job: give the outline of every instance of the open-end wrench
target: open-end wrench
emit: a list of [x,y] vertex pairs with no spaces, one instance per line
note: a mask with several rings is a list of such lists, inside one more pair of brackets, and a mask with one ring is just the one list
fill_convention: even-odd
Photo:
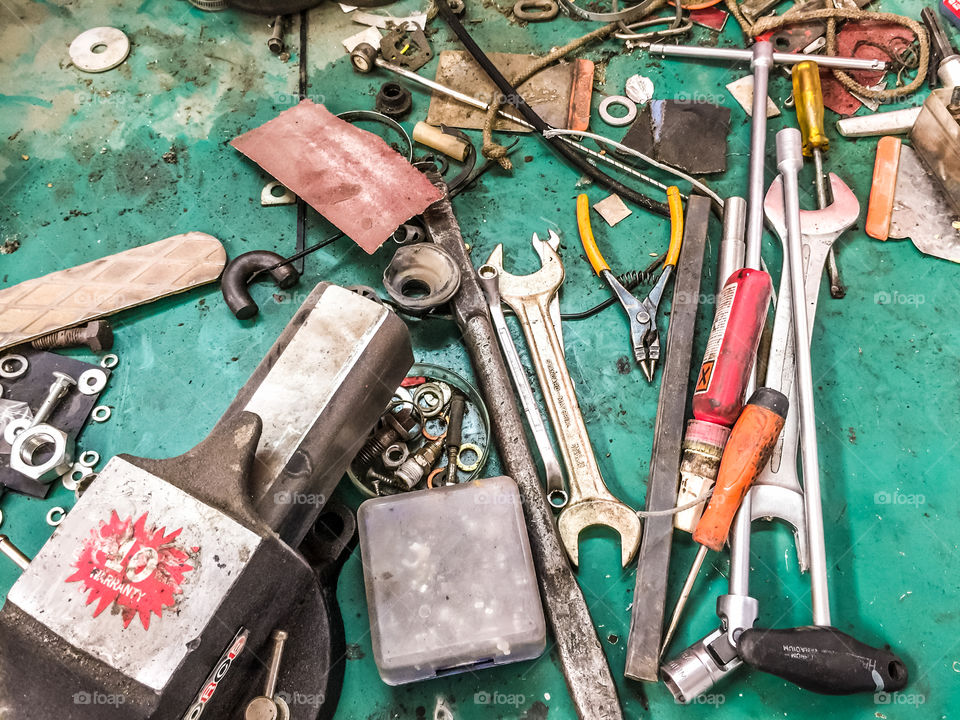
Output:
[[503,246],[498,244],[487,263],[499,272],[499,287],[502,300],[513,309],[523,329],[567,470],[570,502],[559,515],[558,524],[560,538],[574,566],[578,565],[578,541],[580,532],[588,526],[602,525],[617,531],[621,538],[621,554],[623,567],[627,566],[638,549],[641,533],[640,519],[634,511],[611,494],[605,486],[590,442],[571,379],[550,314],[549,305],[563,281],[564,269],[559,255],[547,245],[544,249],[546,260],[539,271],[525,276],[511,275],[503,270]]
[[[559,247],[560,239],[558,234],[550,228],[547,240],[541,240],[536,232],[532,234],[531,243],[541,262],[543,264],[547,261],[545,256],[544,247],[548,244],[554,252],[559,253]],[[556,294],[550,303],[550,313],[560,344],[560,348],[565,353],[559,303],[559,296]]]
[[[796,461],[799,438],[799,430],[795,381],[795,350],[791,309],[792,296],[789,261],[785,252],[765,384],[786,394],[791,403],[785,426],[770,461],[755,481],[753,492],[752,519],[777,517],[789,523],[794,529],[798,562],[801,572],[809,568],[808,540],[804,509],[803,491],[797,474]],[[802,271],[809,329],[813,326],[823,271],[831,246],[839,236],[856,222],[860,209],[859,202],[847,185],[834,174],[829,174],[833,203],[820,210],[800,210],[800,223],[804,264]],[[764,202],[764,212],[786,248],[787,228],[783,199],[782,179],[778,176],[770,186]]]
[[567,504],[568,496],[564,483],[559,461],[554,451],[526,373],[503,314],[499,286],[499,272],[497,268],[489,265],[483,265],[477,270],[478,279],[487,301],[493,324],[528,423],[543,464],[545,473],[545,484],[548,502],[555,508],[562,508]]

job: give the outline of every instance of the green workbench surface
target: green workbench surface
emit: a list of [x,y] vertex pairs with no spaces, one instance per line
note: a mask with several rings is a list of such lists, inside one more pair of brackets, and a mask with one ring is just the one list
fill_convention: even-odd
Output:
[[[866,237],[858,224],[838,245],[848,296],[834,301],[823,288],[813,337],[813,355],[832,608],[835,625],[871,644],[891,643],[908,663],[911,683],[900,696],[835,698],[812,695],[776,678],[742,670],[690,708],[675,704],[666,687],[623,680],[624,653],[634,588],[635,568],[620,569],[618,540],[596,529],[582,537],[580,580],[628,717],[696,718],[723,711],[749,717],[941,718],[960,712],[960,614],[957,593],[960,498],[953,487],[958,463],[956,265],[921,255],[909,241],[880,243]],[[6,0],[0,4],[0,239],[9,254],[0,255],[0,287],[182,232],[198,229],[221,238],[230,257],[251,249],[294,250],[296,207],[262,208],[258,200],[266,175],[226,144],[297,102],[297,54],[285,62],[266,51],[267,19],[233,12],[204,13],[179,0],[40,2]],[[316,281],[379,286],[390,246],[370,257],[344,238],[306,259],[306,275],[294,292],[255,286],[262,313],[252,321],[235,321],[214,285],[123,313],[114,319],[120,363],[103,398],[114,411],[109,423],[88,425],[78,444],[107,458],[118,452],[168,458],[189,449],[206,435]],[[337,587],[350,649],[338,718],[431,718],[441,697],[456,718],[572,718],[574,713],[551,645],[537,661],[394,688],[381,683],[373,662],[359,553],[353,552]],[[594,203],[607,194],[561,163],[534,138],[522,135],[512,174],[493,170],[453,203],[477,265],[502,241],[508,268],[521,273],[537,266],[529,235],[557,230],[567,271],[561,306],[568,311],[591,306],[608,296],[582,255],[575,224],[575,195],[586,191]],[[660,374],[650,386],[630,357],[627,324],[619,308],[611,308],[590,321],[564,323],[567,357],[600,465],[611,491],[634,507],[643,507]],[[657,98],[695,97],[732,106],[728,172],[707,181],[723,196],[746,193],[749,121],[723,87],[749,69],[648,58],[611,41],[583,52],[599,63],[593,108],[604,94],[621,94],[626,77],[638,72],[653,78]],[[337,4],[329,3],[310,13],[309,97],[336,112],[370,107],[387,74],[355,75],[339,41],[360,29]],[[794,626],[810,622],[808,580],[798,574],[792,536],[786,527],[758,522],[753,537],[752,586],[765,626]],[[525,28],[510,19],[509,2],[467,0],[467,27],[486,51],[544,52],[596,27],[565,18]],[[667,245],[667,222],[637,210],[614,230],[594,219],[600,246],[616,271],[642,268]],[[67,47],[79,32],[102,24],[120,27],[132,38],[132,54],[119,68],[101,75],[83,74],[69,64]],[[3,532],[32,556],[52,531],[43,518],[52,505],[73,506],[74,496],[58,485],[44,501],[9,495],[2,499]],[[713,554],[700,577],[674,648],[683,648],[715,627],[714,598],[726,590],[727,554]],[[875,139],[839,139],[828,111],[829,167],[851,186],[865,208],[870,186]],[[455,326],[436,319],[410,322],[417,358],[472,374]],[[712,223],[694,356],[701,356],[710,322],[719,225]],[[677,537],[668,602],[671,606],[695,551],[688,538]],[[796,121],[788,110],[769,124],[767,182],[776,174],[772,134]],[[308,217],[308,243],[332,235],[332,227],[311,210]],[[433,50],[460,47],[442,23],[434,20]],[[767,236],[763,256],[777,278],[780,265],[779,242]],[[921,3],[884,0],[876,9],[919,15]],[[788,78],[775,72],[770,94],[780,105],[790,92]],[[427,112],[428,97],[416,88],[408,129]],[[740,47],[743,34],[731,19],[718,44]],[[802,205],[815,208],[811,168],[802,175]],[[0,587],[5,593],[18,574],[6,560],[0,562]],[[404,0],[388,9],[397,17],[419,9],[416,0]],[[345,481],[338,495],[355,507],[363,498]],[[605,126],[594,113],[592,129],[618,139],[623,131]],[[696,27],[692,42],[716,43],[716,35]],[[286,40],[296,50],[296,22]],[[422,71],[432,77],[436,59]]]

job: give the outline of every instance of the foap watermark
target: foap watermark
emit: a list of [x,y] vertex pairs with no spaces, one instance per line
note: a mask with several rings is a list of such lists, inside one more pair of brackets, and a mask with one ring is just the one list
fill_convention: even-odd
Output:
[[274,502],[278,505],[310,505],[323,506],[326,502],[326,495],[319,493],[306,493],[290,491],[279,491],[274,494]]
[[122,694],[112,694],[95,691],[95,692],[80,691],[72,695],[73,701],[75,705],[91,705],[114,706],[119,706],[124,704],[127,698]]
[[480,691],[474,694],[474,703],[478,705],[502,705],[516,707],[525,704],[526,696],[522,694],[512,693],[503,693],[496,691],[492,692],[484,691]]
[[[295,106],[301,102],[301,98],[299,94],[294,92],[286,93],[275,93],[272,98],[275,105],[282,106]],[[325,95],[321,94],[315,94],[304,97],[316,104],[325,104],[326,100]]]
[[674,99],[677,104],[683,104],[708,103],[718,105],[723,104],[726,99],[724,95],[719,93],[687,92],[681,92],[676,95]]
[[874,303],[880,305],[908,305],[919,306],[925,304],[925,296],[921,294],[907,293],[901,293],[897,291],[878,291],[874,296]]
[[891,492],[887,491],[878,491],[873,498],[876,505],[888,505],[919,506],[925,504],[925,496],[922,494],[909,494],[896,491]]
[[874,694],[874,703],[877,705],[911,706],[917,708],[925,703],[925,695],[919,693],[885,692],[881,691]]
[[724,694],[716,693],[704,693],[686,702],[676,699],[677,704],[714,706],[718,708],[726,703],[726,699]]
[[[318,708],[324,704],[326,696],[322,693],[311,693],[291,692],[277,691],[276,696],[286,703],[287,707],[293,707],[302,706],[312,708]],[[316,709],[313,713],[316,714]]]

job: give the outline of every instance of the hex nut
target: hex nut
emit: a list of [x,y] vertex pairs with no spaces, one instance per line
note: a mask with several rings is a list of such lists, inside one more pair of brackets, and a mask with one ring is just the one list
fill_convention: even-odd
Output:
[[[72,467],[74,448],[74,439],[60,429],[48,424],[40,424],[29,428],[18,434],[11,446],[10,461],[10,468],[31,479],[44,483],[52,482],[69,471]],[[47,460],[37,465],[32,463],[32,455],[40,448],[53,445],[53,452]]]

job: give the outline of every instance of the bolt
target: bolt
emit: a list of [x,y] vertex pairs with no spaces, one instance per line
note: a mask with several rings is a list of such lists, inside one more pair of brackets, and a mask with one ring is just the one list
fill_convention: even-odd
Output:
[[457,479],[456,464],[458,458],[462,435],[462,426],[465,409],[465,397],[460,393],[455,393],[451,402],[449,418],[446,435],[446,452],[448,463],[445,480],[449,483],[455,483]]
[[386,448],[400,440],[412,440],[417,423],[411,408],[405,406],[394,412],[389,412],[383,416],[384,423],[365,444],[358,453],[353,462],[359,468],[369,467],[375,462],[376,458],[382,455]]
[[268,48],[273,54],[279,55],[284,51],[285,45],[283,39],[283,15],[278,15],[274,20],[272,24],[273,32],[267,42]]
[[282,630],[274,630],[271,637],[273,643],[271,659],[265,684],[264,695],[270,699],[274,698],[281,660],[285,642],[288,637],[288,633]]
[[45,399],[32,420],[31,427],[44,423],[50,416],[56,408],[60,401],[69,391],[71,387],[76,385],[76,380],[67,374],[59,372],[54,372],[53,375],[56,379],[52,384]]
[[42,337],[32,341],[31,345],[34,349],[43,350],[51,350],[83,346],[87,346],[93,353],[111,349],[113,345],[113,332],[111,327],[106,321],[100,320],[90,321],[84,326],[66,329]]
[[955,86],[952,91],[950,102],[947,107],[948,112],[952,115],[955,120],[960,120],[960,86]]
[[30,559],[12,543],[6,535],[0,535],[0,551],[16,564],[22,570],[26,570],[30,563]]

